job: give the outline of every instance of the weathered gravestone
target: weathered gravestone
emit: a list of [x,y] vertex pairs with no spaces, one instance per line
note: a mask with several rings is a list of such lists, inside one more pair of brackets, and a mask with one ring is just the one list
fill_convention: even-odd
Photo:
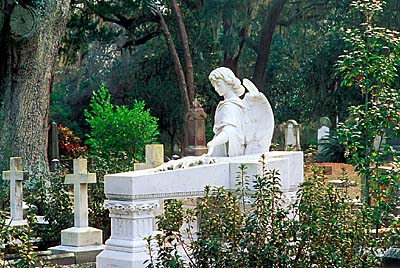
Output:
[[329,134],[330,129],[332,125],[331,120],[327,117],[321,117],[320,120],[320,127],[318,130],[318,151],[319,153],[323,150],[324,146],[324,144],[326,144],[328,140]]
[[134,166],[134,170],[141,170],[145,169],[154,168],[164,163],[164,149],[163,144],[152,144],[150,145],[146,145],[145,148],[145,156],[146,160],[145,163],[135,163]]
[[66,229],[61,232],[61,245],[49,249],[55,253],[75,253],[77,263],[92,261],[95,259],[96,255],[104,249],[104,245],[102,245],[102,231],[93,227],[89,227],[88,220],[88,183],[96,183],[96,174],[87,172],[87,159],[73,159],[73,174],[66,175],[65,180],[65,184],[74,184],[74,227]]
[[285,150],[292,150],[299,151],[301,150],[300,139],[300,125],[294,120],[288,120],[287,122],[283,123],[285,140]]
[[49,133],[48,146],[48,157],[51,162],[54,159],[60,159],[59,149],[58,130],[57,125],[55,122],[51,122],[50,125]]
[[207,116],[200,104],[195,100],[195,107],[189,110],[188,114],[186,115],[186,119],[188,123],[188,130],[185,137],[187,146],[184,150],[184,155],[189,156],[199,156],[205,154],[207,151],[205,133],[205,119]]
[[22,158],[18,157],[11,157],[10,160],[10,171],[3,171],[3,179],[10,181],[10,201],[11,219],[8,220],[11,226],[27,225],[27,221],[23,219],[23,189],[24,171],[22,171]]

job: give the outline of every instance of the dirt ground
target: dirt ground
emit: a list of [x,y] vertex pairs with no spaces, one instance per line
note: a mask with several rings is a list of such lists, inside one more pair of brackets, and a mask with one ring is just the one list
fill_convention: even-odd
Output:
[[[360,184],[361,182],[360,178],[354,170],[354,168],[351,164],[339,163],[323,162],[325,163],[314,163],[313,165],[325,169],[327,173],[327,180],[335,180],[347,178],[349,181],[353,181],[357,184],[354,186],[350,186],[346,187],[347,192],[352,199],[360,196],[361,190]],[[305,165],[304,177],[306,178],[310,176],[311,172],[310,168],[313,166],[311,165]]]

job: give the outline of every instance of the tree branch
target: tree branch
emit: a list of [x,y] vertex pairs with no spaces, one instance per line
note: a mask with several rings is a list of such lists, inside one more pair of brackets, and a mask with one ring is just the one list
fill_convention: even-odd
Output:
[[272,41],[272,37],[276,27],[276,24],[285,5],[287,0],[276,0],[271,3],[271,6],[263,23],[261,35],[258,48],[256,63],[254,67],[253,76],[253,81],[260,91],[264,90],[265,79],[265,75],[269,59],[270,49]]
[[125,43],[122,47],[125,48],[131,47],[133,46],[137,46],[143,44],[144,44],[148,41],[157,36],[161,33],[159,29],[156,29],[158,30],[148,33],[147,33],[143,36],[135,40],[130,40]]

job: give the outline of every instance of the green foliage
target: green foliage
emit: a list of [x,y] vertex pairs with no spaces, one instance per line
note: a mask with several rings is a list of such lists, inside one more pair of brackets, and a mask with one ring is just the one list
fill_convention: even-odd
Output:
[[145,145],[154,142],[158,134],[157,125],[157,119],[151,116],[148,110],[144,109],[145,103],[135,101],[132,110],[125,106],[116,106],[111,103],[111,96],[102,83],[98,92],[94,92],[90,102],[90,110],[85,110],[85,117],[91,128],[91,132],[87,135],[89,139],[85,142],[90,146],[89,150],[91,154],[100,156],[112,154],[117,154],[122,152],[126,154],[129,160],[141,160],[143,156]]
[[[109,211],[104,206],[104,200],[107,199],[104,193],[104,174],[100,172],[92,171],[97,173],[97,180],[95,184],[91,184],[88,186],[89,204],[89,225],[96,228],[103,230],[103,241],[109,238],[111,234],[111,221],[109,215]],[[119,172],[122,170],[118,170],[115,172]],[[111,168],[106,169],[111,171]]]
[[32,227],[35,223],[36,220],[34,215],[30,214],[27,218],[29,225],[26,227],[20,229],[16,228],[12,228],[12,236],[14,237],[14,241],[20,241],[15,244],[18,254],[18,258],[14,264],[15,268],[33,268],[37,267],[36,257],[36,253],[34,251],[35,248],[33,239],[37,238],[36,237],[36,233]]
[[[70,118],[74,117],[73,109],[78,110],[74,107],[71,107],[71,100],[67,97],[72,94],[64,83],[55,83],[52,89],[50,97],[50,122],[55,122],[59,125],[66,126],[75,134],[80,134],[77,136],[83,136],[80,128],[78,123]],[[68,71],[70,76],[74,73],[72,71]],[[67,82],[71,85],[71,80]],[[69,86],[75,86],[74,84]],[[71,79],[70,77],[66,77],[67,78]]]
[[3,180],[1,177],[0,182],[0,210],[5,210],[6,207],[9,207],[9,181],[7,180]]
[[[36,193],[34,195],[30,194],[24,197],[29,206],[29,211],[37,215],[42,215],[49,224],[47,225],[41,225],[37,224],[32,226],[34,230],[41,239],[39,247],[47,249],[48,247],[55,246],[60,244],[60,234],[62,230],[72,227],[74,223],[73,210],[73,204],[71,196],[72,192],[71,185],[64,184],[65,175],[70,172],[66,165],[62,165],[54,172],[52,172],[48,178],[39,177],[31,178],[32,184],[31,191]],[[107,166],[106,170],[101,169],[97,170],[96,161],[94,159],[88,166],[90,172],[95,172],[97,176],[97,182],[88,186],[89,212],[89,225],[99,229],[103,230],[103,238],[106,239],[110,236],[110,219],[108,214],[108,210],[104,209],[103,203],[106,198],[104,194],[104,183],[103,179],[104,175],[107,171],[111,171],[120,172],[119,166],[111,167]]]
[[[35,230],[31,227],[35,225],[35,219],[33,215],[28,215],[27,218],[29,225],[27,226],[14,227],[10,227],[6,220],[10,216],[3,211],[0,211],[0,265],[3,267],[28,268],[42,267],[40,262],[36,260],[36,254],[34,251],[36,248],[33,243],[36,236]],[[7,261],[6,255],[9,253],[15,254],[14,259],[16,256],[16,260],[11,260]]]
[[50,223],[47,225],[36,225],[32,227],[36,230],[35,231],[42,240],[42,246],[46,247],[55,246],[60,244],[60,234],[62,230],[73,226],[73,204],[70,197],[68,185],[64,184],[64,177],[67,171],[62,165],[46,179],[42,177],[35,178],[31,178],[32,183],[34,184],[32,190],[36,194],[30,194],[24,198],[29,206],[32,213],[44,216],[45,220]]
[[143,160],[145,145],[151,143],[155,142],[158,134],[157,123],[157,119],[150,115],[149,111],[145,109],[144,102],[135,101],[131,110],[125,106],[119,106],[111,104],[111,96],[102,83],[98,92],[94,92],[90,102],[90,110],[85,110],[86,121],[89,123],[91,131],[87,136],[88,138],[86,142],[89,146],[89,153],[91,157],[91,170],[97,174],[97,183],[89,186],[89,198],[90,216],[89,220],[92,226],[103,229],[104,238],[107,238],[110,233],[110,220],[108,216],[108,211],[104,208],[103,203],[106,198],[104,194],[104,174],[117,173],[131,170],[134,162]]
[[104,175],[111,173],[117,173],[127,171],[132,169],[134,162],[143,160],[145,145],[151,143],[155,142],[158,134],[157,123],[157,119],[150,115],[149,111],[145,109],[144,102],[135,101],[132,110],[125,106],[119,106],[111,104],[111,96],[102,83],[99,90],[93,93],[90,103],[90,110],[85,110],[85,117],[90,126],[91,130],[87,135],[88,139],[86,142],[89,146],[89,151],[91,158],[91,170],[97,174],[97,183],[89,186],[89,205],[90,209],[89,220],[92,226],[103,229],[104,238],[107,238],[110,233],[110,220],[108,216],[108,210],[104,208],[103,203],[106,198],[104,194]]
[[[165,204],[166,213],[158,218],[158,225],[160,232],[153,238],[146,238],[151,259],[146,262],[147,267],[297,267],[335,267],[339,268],[376,267],[379,263],[378,250],[385,249],[389,244],[388,237],[370,231],[375,225],[375,211],[367,206],[346,201],[349,197],[344,193],[325,183],[325,176],[314,169],[312,175],[303,183],[294,202],[288,204],[281,190],[279,174],[276,170],[269,171],[263,163],[263,172],[252,179],[252,192],[248,192],[248,178],[244,165],[239,168],[237,189],[233,191],[206,186],[204,198],[200,199],[196,211],[182,210],[182,201],[171,201]],[[193,228],[193,221],[198,218],[199,229],[196,234]]]
[[[367,203],[371,203],[371,196],[381,195],[381,186],[387,189],[388,185],[397,186],[398,176],[392,171],[390,176],[386,176],[379,168],[386,163],[387,156],[392,155],[397,163],[397,158],[391,145],[383,142],[384,138],[388,140],[400,136],[400,92],[396,80],[398,76],[397,69],[400,63],[400,33],[375,25],[376,14],[383,10],[383,1],[368,1],[354,0],[352,4],[353,10],[363,18],[363,22],[356,28],[346,30],[344,39],[348,48],[343,55],[339,57],[337,68],[342,78],[341,86],[346,87],[353,92],[357,91],[363,93],[364,103],[350,108],[351,117],[343,124],[339,125],[339,136],[342,143],[346,146],[348,159],[355,166],[356,170],[363,179],[363,197]],[[390,213],[390,206],[384,205],[375,209],[382,209],[382,213]]]
[[[264,92],[269,99],[274,110],[275,120],[279,123],[292,119],[302,123],[307,122],[311,123],[322,116],[328,116],[332,118],[347,116],[345,108],[350,103],[357,102],[359,98],[354,94],[350,94],[346,91],[338,90],[336,86],[335,70],[333,66],[338,56],[343,50],[344,43],[340,37],[338,29],[343,26],[343,17],[347,12],[348,6],[347,1],[327,2],[324,8],[319,6],[313,16],[306,15],[302,18],[292,19],[297,16],[292,14],[295,9],[310,15],[310,10],[314,9],[315,1],[288,2],[282,16],[282,21],[289,21],[278,28],[280,30],[275,32],[266,77],[266,87]],[[306,146],[302,144],[302,148],[308,147],[309,142]],[[313,144],[317,142],[310,140]]]
[[336,130],[331,130],[328,137],[324,138],[322,142],[320,142],[319,146],[321,147],[321,151],[317,154],[316,160],[319,162],[335,162],[342,163],[346,162],[345,153],[345,147],[342,143]]

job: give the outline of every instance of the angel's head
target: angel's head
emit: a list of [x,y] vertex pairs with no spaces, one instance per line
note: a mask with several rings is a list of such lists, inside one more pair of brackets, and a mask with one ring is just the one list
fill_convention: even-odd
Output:
[[224,96],[228,95],[227,94],[227,90],[228,90],[234,93],[238,97],[244,94],[245,90],[243,86],[242,87],[241,82],[229,68],[224,67],[220,67],[215,69],[210,73],[209,78],[210,81],[213,86],[219,95]]

